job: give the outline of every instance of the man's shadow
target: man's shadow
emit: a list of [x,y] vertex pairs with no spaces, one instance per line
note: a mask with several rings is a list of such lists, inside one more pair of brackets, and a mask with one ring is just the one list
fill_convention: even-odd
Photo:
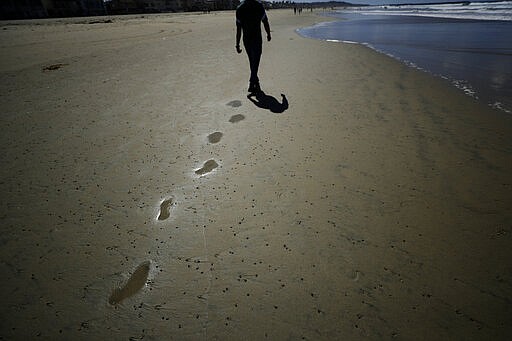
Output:
[[274,97],[266,94],[262,91],[258,93],[252,93],[247,96],[248,99],[260,108],[269,110],[274,113],[282,113],[289,108],[288,101],[285,95],[281,93],[282,101],[281,103]]

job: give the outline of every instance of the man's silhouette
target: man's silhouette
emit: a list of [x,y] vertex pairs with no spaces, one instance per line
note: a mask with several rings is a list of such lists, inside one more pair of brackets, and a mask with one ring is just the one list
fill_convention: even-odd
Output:
[[243,32],[243,42],[249,59],[251,75],[249,82],[249,87],[248,91],[251,93],[256,93],[261,92],[258,76],[258,71],[262,50],[261,23],[263,22],[264,27],[267,34],[267,41],[271,40],[270,28],[264,7],[258,0],[244,0],[238,7],[236,11],[236,25],[237,29],[236,38],[236,51],[241,54],[240,41]]

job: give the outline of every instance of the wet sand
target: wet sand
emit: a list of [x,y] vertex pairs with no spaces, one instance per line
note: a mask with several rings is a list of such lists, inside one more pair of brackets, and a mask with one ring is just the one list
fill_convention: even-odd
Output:
[[269,11],[274,40],[264,46],[260,77],[265,96],[246,98],[248,63],[245,54],[235,54],[234,13],[134,16],[101,21],[84,18],[0,24],[1,174],[1,338],[10,339],[90,340],[95,339],[310,339],[392,339],[508,339],[512,334],[512,118],[476,102],[443,82],[360,46],[301,39],[293,30],[324,19],[312,15],[294,16],[291,11]]

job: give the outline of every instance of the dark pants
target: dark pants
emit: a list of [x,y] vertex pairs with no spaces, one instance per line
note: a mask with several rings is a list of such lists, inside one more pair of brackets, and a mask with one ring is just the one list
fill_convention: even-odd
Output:
[[250,84],[258,84],[259,82],[258,76],[258,72],[262,51],[262,41],[248,41],[244,40],[244,46],[248,56],[249,60],[251,74],[250,77]]

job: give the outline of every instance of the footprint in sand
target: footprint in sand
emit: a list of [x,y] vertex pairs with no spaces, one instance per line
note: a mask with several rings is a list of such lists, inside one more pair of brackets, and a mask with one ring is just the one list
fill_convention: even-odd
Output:
[[203,167],[195,171],[195,174],[200,175],[200,176],[208,173],[218,167],[218,165],[216,161],[214,160],[209,160],[204,163]]
[[229,120],[230,121],[228,122],[235,123],[239,122],[245,119],[245,116],[241,114],[235,114],[237,115],[233,115]]
[[228,103],[227,102],[227,106],[236,107],[240,107],[242,104],[243,103],[239,100],[234,100],[232,101]]
[[170,198],[163,201],[160,206],[160,212],[158,218],[158,220],[164,220],[170,217],[170,207],[172,206],[173,202],[173,198]]
[[143,288],[146,283],[150,269],[150,261],[146,261],[139,265],[135,270],[126,283],[122,287],[114,289],[109,299],[109,303],[112,305],[115,305],[119,303],[123,300],[136,294],[139,290]]
[[209,135],[208,136],[208,142],[214,144],[214,143],[218,143],[221,139],[223,135],[223,133],[219,132],[215,132]]

